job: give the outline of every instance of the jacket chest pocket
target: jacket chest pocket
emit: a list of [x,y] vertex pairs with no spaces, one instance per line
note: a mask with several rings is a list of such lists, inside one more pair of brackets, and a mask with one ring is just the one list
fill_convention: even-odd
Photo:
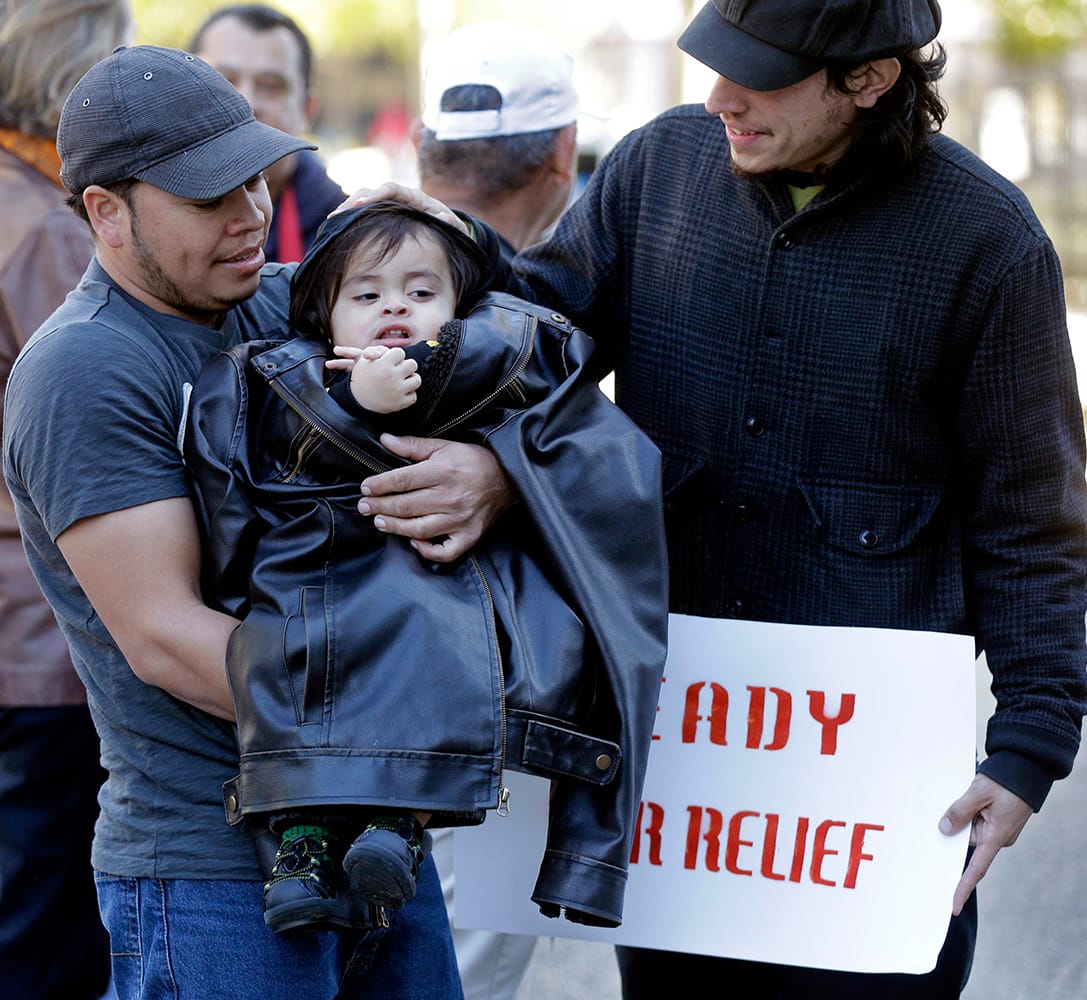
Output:
[[935,487],[858,484],[798,480],[798,485],[817,536],[832,547],[860,557],[874,558],[902,552],[914,543],[932,520],[940,503],[941,491]]

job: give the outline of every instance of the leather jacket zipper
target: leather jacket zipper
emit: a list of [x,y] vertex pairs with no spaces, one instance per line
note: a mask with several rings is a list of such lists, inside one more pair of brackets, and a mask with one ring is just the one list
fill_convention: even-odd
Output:
[[[533,319],[533,335],[525,338],[521,353],[510,372],[494,390],[456,418],[449,420],[437,427],[426,431],[427,436],[438,437],[444,432],[457,425],[488,405],[503,392],[512,385],[516,387],[517,380],[526,369],[532,356],[535,339],[534,335],[536,319]],[[523,403],[526,399],[524,392],[517,387],[517,389]]]
[[311,424],[307,424],[303,432],[296,436],[297,448],[292,441],[292,448],[295,458],[284,478],[284,482],[293,482],[298,476],[311,455],[324,437],[317,428]]
[[299,474],[302,467],[320,440],[325,440],[363,466],[376,473],[388,471],[392,466],[380,462],[371,455],[356,447],[339,435],[330,434],[322,425],[313,419],[302,405],[296,403],[290,395],[281,392],[280,396],[291,408],[306,426],[307,432],[298,449],[297,456],[288,476],[288,482]]
[[503,817],[509,815],[509,807],[510,789],[504,785],[504,775],[507,746],[508,726],[505,693],[505,683],[504,668],[495,619],[495,611],[493,597],[489,584],[475,555],[469,555],[469,559],[475,568],[487,597],[488,611],[488,622],[498,665],[499,682],[500,718],[499,783],[499,791],[497,805],[497,814]]

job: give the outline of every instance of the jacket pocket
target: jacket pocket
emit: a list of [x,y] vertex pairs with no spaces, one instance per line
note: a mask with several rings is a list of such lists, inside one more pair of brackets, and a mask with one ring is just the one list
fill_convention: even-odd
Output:
[[686,487],[692,485],[692,480],[696,481],[706,464],[705,459],[662,449],[661,455],[662,467],[662,488],[666,500],[673,500],[678,493],[684,492]]
[[915,542],[938,508],[942,494],[940,488],[914,485],[882,485],[798,480],[798,485],[817,534],[829,545],[857,556],[875,558],[901,552]]
[[323,588],[308,586],[300,588],[298,613],[286,619],[283,632],[283,660],[287,683],[292,693],[299,725],[322,723],[328,679],[327,629]]

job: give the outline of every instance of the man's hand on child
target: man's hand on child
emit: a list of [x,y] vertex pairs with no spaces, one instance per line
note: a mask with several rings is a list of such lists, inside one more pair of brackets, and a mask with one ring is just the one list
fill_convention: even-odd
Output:
[[469,550],[516,498],[508,478],[492,452],[484,446],[431,438],[398,437],[383,433],[380,441],[387,449],[414,463],[370,477],[362,483],[361,514],[374,517],[374,525],[378,530],[412,539],[411,545],[422,557],[440,563],[454,562]]
[[378,345],[371,345],[363,349],[338,346],[333,348],[336,357],[326,361],[326,368],[351,371],[351,389],[356,400],[363,408],[376,413],[390,413],[400,411],[414,404],[422,381],[417,372],[418,365],[414,359],[408,359],[400,347],[388,348]]
[[466,234],[470,233],[468,227],[452,210],[443,203],[427,195],[418,188],[414,188],[392,181],[386,181],[376,188],[362,188],[355,191],[330,213],[335,214],[352,208],[384,201],[395,201],[432,216]]

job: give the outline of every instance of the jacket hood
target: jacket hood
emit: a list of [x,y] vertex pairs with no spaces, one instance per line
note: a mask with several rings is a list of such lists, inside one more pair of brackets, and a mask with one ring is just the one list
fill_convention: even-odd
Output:
[[[318,230],[313,242],[291,278],[291,293],[293,301],[307,275],[331,246],[357,221],[369,211],[387,212],[395,210],[407,215],[416,217],[436,229],[442,230],[475,262],[481,276],[475,284],[462,290],[458,298],[458,315],[469,308],[491,286],[494,275],[494,267],[489,257],[472,238],[454,227],[433,216],[397,202],[384,201],[356,207],[328,216]],[[292,304],[292,324],[295,310]]]

